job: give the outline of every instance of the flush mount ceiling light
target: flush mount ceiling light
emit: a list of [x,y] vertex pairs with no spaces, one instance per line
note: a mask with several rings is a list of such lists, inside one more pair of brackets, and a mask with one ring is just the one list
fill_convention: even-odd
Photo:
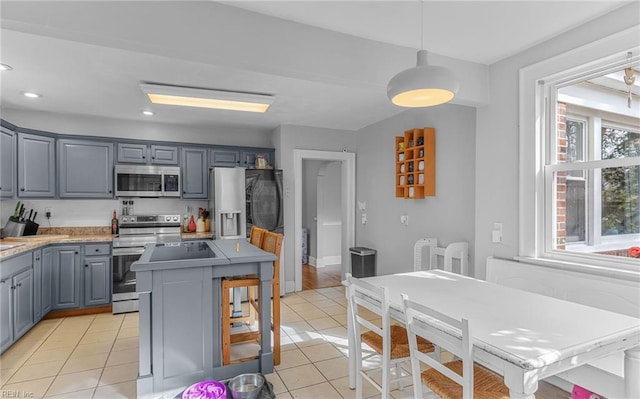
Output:
[[43,97],[40,94],[32,92],[23,92],[22,94],[26,97],[36,99],[34,98],[38,98]]
[[154,112],[149,110],[146,110],[142,111],[142,114],[146,116],[153,116],[154,114]]
[[454,75],[449,69],[437,66],[429,66],[427,63],[427,52],[424,48],[423,41],[423,3],[421,0],[421,49],[417,54],[417,66],[403,71],[394,76],[389,82],[387,88],[387,94],[389,98],[394,104],[404,107],[424,107],[433,106],[445,103],[453,99],[459,88],[459,84]]
[[1,63],[0,64],[0,70],[3,71],[9,71],[13,70],[13,67],[7,64]]
[[142,83],[140,85],[143,92],[146,93],[151,102],[155,104],[159,104],[207,108],[262,113],[266,112],[269,107],[274,100],[273,96],[260,94],[226,91],[187,87]]

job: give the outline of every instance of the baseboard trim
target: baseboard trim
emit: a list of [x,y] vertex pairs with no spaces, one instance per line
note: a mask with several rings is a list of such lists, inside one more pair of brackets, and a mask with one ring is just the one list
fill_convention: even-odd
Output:
[[331,265],[337,265],[342,263],[341,260],[342,260],[340,255],[335,255],[337,256],[328,256],[318,259],[317,260],[317,268],[320,268]]
[[43,317],[43,320],[75,316],[94,314],[107,313],[112,313],[112,305],[107,305],[105,306],[101,306],[85,308],[78,309],[62,310],[52,311]]
[[291,293],[295,292],[295,281],[285,281],[284,288],[285,286],[285,293]]

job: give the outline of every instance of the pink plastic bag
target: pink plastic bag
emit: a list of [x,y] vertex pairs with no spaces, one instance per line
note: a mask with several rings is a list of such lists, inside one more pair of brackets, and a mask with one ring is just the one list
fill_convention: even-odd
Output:
[[603,397],[575,384],[572,391],[572,399],[604,399],[604,397]]

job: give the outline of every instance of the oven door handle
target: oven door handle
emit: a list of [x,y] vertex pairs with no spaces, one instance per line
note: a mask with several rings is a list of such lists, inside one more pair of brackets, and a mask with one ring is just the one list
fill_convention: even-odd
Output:
[[115,258],[115,256],[134,255],[142,255],[144,252],[144,248],[141,248],[137,247],[135,248],[113,248],[113,249],[112,253]]

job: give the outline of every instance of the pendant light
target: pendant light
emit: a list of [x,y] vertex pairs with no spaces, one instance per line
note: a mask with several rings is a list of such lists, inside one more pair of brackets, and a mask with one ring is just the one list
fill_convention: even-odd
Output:
[[417,66],[403,71],[394,76],[389,82],[387,88],[387,94],[389,98],[394,104],[404,107],[425,107],[438,105],[448,102],[453,99],[459,87],[459,84],[454,75],[449,69],[438,66],[429,66],[427,62],[427,52],[424,48],[423,39],[423,2],[421,1],[421,49],[417,54]]

